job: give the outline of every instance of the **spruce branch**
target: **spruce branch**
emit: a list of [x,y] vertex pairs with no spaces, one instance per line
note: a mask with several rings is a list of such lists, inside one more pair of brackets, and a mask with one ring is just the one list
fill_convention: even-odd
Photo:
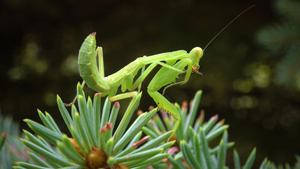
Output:
[[11,169],[13,164],[17,161],[28,161],[28,155],[26,152],[27,150],[20,140],[19,124],[13,121],[13,117],[7,116],[3,117],[0,111],[0,169]]
[[80,169],[113,168],[129,168],[147,166],[158,163],[170,155],[165,151],[175,142],[163,142],[174,133],[168,132],[158,138],[154,139],[147,143],[144,143],[149,136],[142,138],[141,128],[153,117],[157,110],[156,109],[143,113],[129,126],[129,122],[139,103],[141,97],[141,93],[131,101],[119,125],[115,122],[119,112],[120,105],[117,101],[112,107],[110,102],[106,99],[102,107],[101,102],[101,98],[99,94],[95,94],[94,99],[86,98],[80,84],[77,84],[77,98],[78,108],[74,105],[72,105],[70,114],[59,96],[57,96],[57,102],[60,112],[65,123],[72,136],[68,136],[61,131],[49,113],[42,113],[39,109],[38,112],[43,124],[40,124],[28,119],[24,120],[36,135],[24,130],[25,138],[20,140],[31,150],[30,155],[32,162],[18,162],[16,168],[76,168]]
[[279,84],[283,84],[290,87],[290,86],[295,87],[300,91],[300,52],[299,48],[300,44],[300,2],[292,0],[276,0],[274,6],[275,4],[275,11],[280,15],[282,22],[278,23],[268,26],[260,30],[257,34],[257,42],[272,52],[273,55],[281,57],[277,63],[275,81]]

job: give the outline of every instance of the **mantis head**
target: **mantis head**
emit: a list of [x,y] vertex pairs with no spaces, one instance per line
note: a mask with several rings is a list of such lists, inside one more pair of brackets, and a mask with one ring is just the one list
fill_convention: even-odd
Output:
[[198,73],[202,74],[199,72],[198,71],[198,70],[200,66],[199,67],[199,62],[203,55],[203,50],[199,47],[195,47],[189,52],[189,56],[191,60],[192,58],[192,71]]

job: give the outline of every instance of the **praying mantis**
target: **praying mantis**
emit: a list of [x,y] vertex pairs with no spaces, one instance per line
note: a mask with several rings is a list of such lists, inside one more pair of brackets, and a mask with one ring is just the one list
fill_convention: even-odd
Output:
[[[183,84],[187,83],[192,73],[202,74],[198,72],[199,66],[199,62],[203,55],[203,52],[210,43],[228,26],[241,15],[254,6],[250,6],[231,21],[207,44],[204,50],[199,47],[193,48],[189,53],[184,50],[180,50],[172,52],[168,52],[149,56],[140,57],[127,65],[115,73],[105,77],[104,70],[103,52],[102,47],[96,47],[96,39],[95,37],[96,33],[91,33],[84,41],[79,51],[78,62],[80,75],[88,86],[99,93],[102,97],[107,96],[110,101],[115,101],[128,98],[133,98],[138,95],[138,91],[133,91],[139,87],[152,70],[157,66],[161,66],[160,70],[157,72],[148,85],[147,90],[148,94],[153,98],[158,108],[163,110],[169,113],[177,119],[174,125],[174,131],[176,131],[179,126],[181,119],[180,113],[175,106],[171,103],[161,94],[158,91],[163,87],[167,88],[174,85]],[[179,75],[185,73],[184,81],[175,82],[175,80]],[[116,94],[120,86],[121,88],[122,94]],[[140,70],[141,74],[134,80]],[[97,61],[97,55],[98,57],[98,64]]]
[[[180,123],[181,117],[179,112],[175,106],[166,99],[163,95],[158,92],[158,90],[165,86],[170,86],[178,84],[184,84],[189,80],[191,73],[196,72],[198,73],[199,66],[199,62],[203,55],[203,50],[199,47],[194,47],[188,54],[185,50],[180,50],[172,52],[168,52],[150,56],[137,58],[137,59],[115,73],[105,77],[104,74],[103,52],[101,47],[96,47],[96,42],[95,33],[91,33],[84,41],[79,51],[78,63],[79,67],[80,75],[88,86],[92,89],[98,92],[102,96],[108,96],[109,101],[115,101],[123,99],[136,97],[139,92],[134,91],[144,80],[155,67],[159,65],[162,67],[153,78],[148,85],[147,90],[148,94],[153,98],[159,108],[173,115],[177,120],[174,126],[174,130],[176,131]],[[185,80],[174,83],[175,80],[179,75],[185,73]],[[140,75],[134,82],[135,77],[140,70],[145,68],[148,64],[149,65]],[[129,92],[123,93],[116,95],[119,87],[121,87],[121,91],[124,92],[128,90]],[[99,69],[97,66],[97,54],[98,56],[98,61]]]

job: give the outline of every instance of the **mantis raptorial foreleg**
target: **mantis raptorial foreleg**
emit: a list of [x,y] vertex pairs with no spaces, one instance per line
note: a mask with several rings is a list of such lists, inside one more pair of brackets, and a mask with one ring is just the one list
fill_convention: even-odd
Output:
[[[147,90],[149,94],[153,99],[155,101],[159,108],[164,110],[174,116],[177,120],[174,126],[174,130],[176,130],[179,126],[181,119],[180,113],[179,112],[174,105],[168,101],[165,97],[158,92],[158,90],[167,85],[173,82],[174,82],[175,78],[178,77],[179,73],[167,68],[161,68],[153,78],[149,84],[148,86],[148,90]],[[186,74],[184,80],[180,82],[178,82],[178,84],[182,84],[186,83],[189,79],[193,69],[192,60],[188,58],[181,60],[173,66],[175,68],[180,70],[184,70],[186,66],[187,67]],[[197,54],[201,55],[201,52]]]

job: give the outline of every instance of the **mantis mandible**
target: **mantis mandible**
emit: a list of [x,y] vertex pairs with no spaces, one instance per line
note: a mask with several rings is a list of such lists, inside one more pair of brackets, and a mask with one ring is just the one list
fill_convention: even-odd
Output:
[[[163,95],[158,92],[164,86],[168,87],[179,84],[184,84],[189,80],[191,73],[195,72],[201,74],[198,72],[199,66],[199,62],[203,55],[203,52],[210,43],[228,26],[241,15],[253,6],[251,6],[241,13],[230,22],[209,42],[203,50],[199,47],[195,47],[188,53],[184,50],[173,51],[145,57],[140,57],[135,60],[115,73],[105,77],[104,70],[103,52],[101,47],[96,47],[96,42],[95,33],[90,34],[83,43],[79,51],[78,62],[80,75],[88,86],[92,89],[98,92],[102,96],[108,96],[110,101],[115,101],[128,98],[133,98],[137,96],[138,92],[133,90],[139,87],[144,80],[157,65],[161,66],[160,70],[155,75],[148,85],[147,91],[156,103],[158,107],[174,116],[177,120],[174,126],[174,131],[176,131],[179,126],[181,119],[180,113],[175,106],[166,99]],[[175,80],[179,75],[185,73],[184,81],[175,82]],[[134,78],[142,68],[142,72],[134,82]],[[119,94],[117,92],[120,86],[123,93]],[[127,89],[129,92],[124,93]],[[97,62],[97,55],[98,57],[98,65]]]

